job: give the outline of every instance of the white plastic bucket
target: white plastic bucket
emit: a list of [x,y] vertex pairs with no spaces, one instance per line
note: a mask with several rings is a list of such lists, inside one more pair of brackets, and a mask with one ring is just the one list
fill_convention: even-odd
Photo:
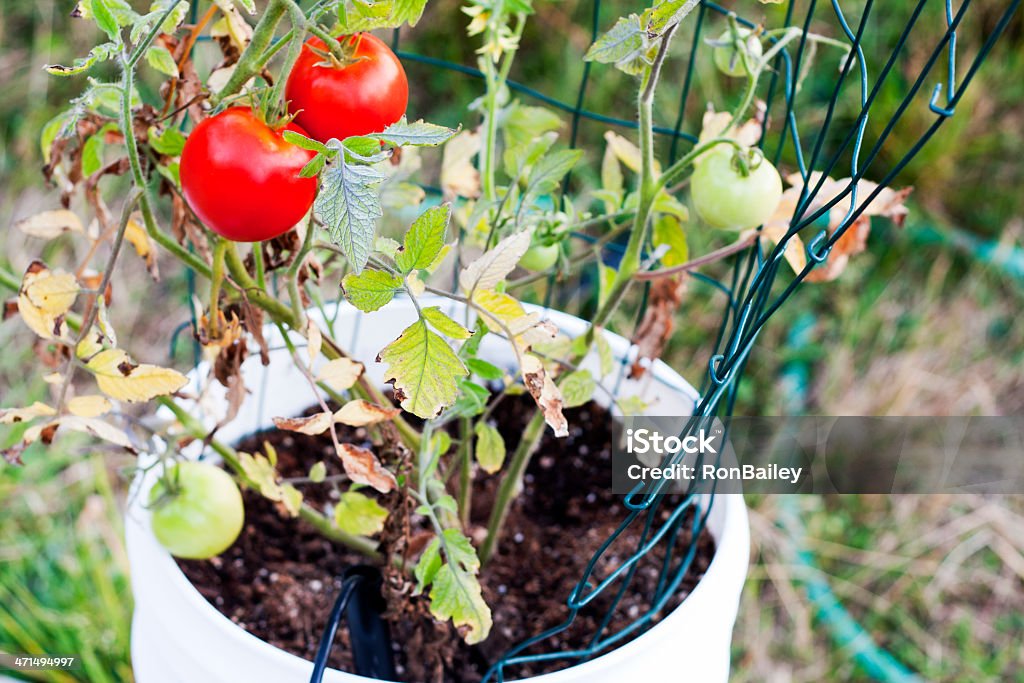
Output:
[[[260,640],[229,620],[203,598],[153,536],[144,502],[157,474],[153,468],[133,483],[126,527],[127,545],[135,601],[131,649],[137,683],[301,683],[309,679],[313,664]],[[731,637],[749,561],[749,530],[746,508],[741,495],[718,495],[706,523],[716,542],[716,554],[704,577],[681,604],[656,625],[636,639],[608,653],[560,672],[524,679],[538,683],[617,683],[621,681],[718,683],[728,680]],[[252,392],[236,419],[218,432],[218,438],[229,443],[269,426],[273,416],[294,416],[315,401],[305,378],[291,363],[277,328],[267,327],[266,336],[271,350],[271,363],[264,368],[255,354],[242,366],[246,385]],[[366,362],[368,377],[382,383],[383,367],[373,361],[378,352],[416,318],[412,302],[399,300],[376,314],[364,314],[345,304],[327,313],[334,318],[333,334],[353,357]],[[636,394],[653,403],[651,414],[685,415],[691,412],[698,393],[668,366],[658,360],[642,382],[625,379],[617,364],[629,361],[630,343],[619,336],[605,333],[617,361],[616,369],[601,381],[623,396]],[[227,407],[220,385],[210,387],[201,405],[189,405],[208,425],[214,425]],[[490,335],[483,343],[481,355],[497,363],[511,365],[515,362],[507,343]],[[571,337],[586,330],[585,321],[554,310],[543,315]],[[368,683],[370,679],[331,669],[323,676],[326,683]],[[453,316],[463,315],[461,306],[444,299],[422,298],[421,305],[439,305]],[[592,354],[582,365],[598,376],[598,361]],[[324,318],[314,311],[310,315],[327,329]],[[599,390],[594,400],[608,400]],[[203,367],[194,377],[205,376]]]

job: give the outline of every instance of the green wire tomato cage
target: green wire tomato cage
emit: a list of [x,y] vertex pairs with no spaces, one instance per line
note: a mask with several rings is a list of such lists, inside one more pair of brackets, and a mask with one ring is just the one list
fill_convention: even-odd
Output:
[[[816,267],[824,263],[837,242],[957,110],[965,92],[1021,3],[1014,0],[982,14],[978,0],[946,1],[920,0],[901,9],[910,15],[891,45],[878,46],[871,28],[892,8],[873,1],[791,0],[771,12],[784,15],[781,25],[800,29],[772,58],[770,74],[759,82],[757,96],[765,102],[760,147],[769,161],[797,169],[804,183],[786,232],[769,251],[758,239],[736,257],[727,278],[714,278],[699,272],[688,273],[723,295],[721,322],[713,341],[713,351],[693,414],[680,437],[696,433],[712,419],[731,416],[737,397],[737,385],[761,329]],[[567,620],[514,646],[489,668],[484,681],[503,681],[523,663],[558,660],[570,665],[586,661],[650,627],[673,598],[691,566],[714,497],[700,498],[695,494],[668,497],[662,483],[647,490],[638,488],[624,498],[626,513],[616,532],[599,546],[571,594],[567,596]],[[654,125],[654,133],[667,145],[670,163],[697,142],[698,122],[687,120],[697,64],[712,57],[705,30],[719,32],[732,15],[739,26],[754,28],[770,6],[750,0],[727,7],[704,0],[684,19],[659,91],[677,89],[677,113],[669,125]],[[510,90],[570,116],[569,146],[579,146],[583,121],[625,129],[637,129],[635,120],[587,109],[587,87],[611,67],[584,62],[576,96],[567,102],[513,79],[506,83]],[[621,630],[609,632],[608,623],[632,588],[639,564],[655,547],[663,552],[655,591],[644,599],[649,608]],[[806,37],[813,32],[844,42],[849,57],[842,60],[830,89],[811,92],[801,87],[804,70],[816,47]],[[610,596],[607,609],[587,647],[570,651],[544,651],[544,643],[572,626],[579,613],[603,594]],[[480,80],[485,74],[473,67],[403,49],[403,30],[394,30],[391,45],[402,60]],[[621,14],[642,11],[646,4],[593,0],[590,27],[591,42]],[[641,529],[635,549],[599,582],[593,573],[620,535],[632,527]],[[891,134],[908,113],[932,118],[907,149],[892,149],[900,141]],[[805,246],[806,265],[798,273],[784,268],[786,246],[798,235]],[[957,51],[957,32],[969,26],[985,38],[976,54],[964,55]],[[850,176],[841,191],[823,203],[815,201],[825,182],[836,170]],[[829,211],[842,201],[850,205],[838,226],[829,226]],[[900,90],[899,103],[875,114],[883,93]],[[801,123],[797,111],[814,106],[825,112],[822,118]],[[613,263],[622,247],[613,243],[602,245],[606,259]],[[875,180],[867,191],[860,186],[867,175]],[[678,542],[686,528],[693,542]],[[619,373],[624,378],[630,365],[623,360]],[[642,315],[648,298],[645,290],[638,315]],[[589,235],[573,234],[578,240],[594,241]],[[770,34],[767,50],[780,39]],[[546,304],[550,306],[553,287],[548,286]],[[894,679],[881,669],[873,670],[881,677]],[[904,64],[913,49],[915,64]],[[887,671],[902,671],[894,661]]]

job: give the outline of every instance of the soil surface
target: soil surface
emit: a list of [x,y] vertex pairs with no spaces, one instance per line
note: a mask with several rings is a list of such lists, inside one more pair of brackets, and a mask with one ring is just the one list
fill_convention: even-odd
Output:
[[[488,666],[518,642],[564,622],[568,615],[566,601],[596,549],[614,532],[626,515],[622,496],[611,494],[610,415],[595,403],[565,412],[571,428],[568,439],[554,439],[549,430],[528,469],[523,495],[513,504],[499,550],[480,575],[486,601],[492,607],[494,626],[488,639],[476,646],[466,646],[449,624],[437,624],[430,618],[426,597],[412,597],[412,584],[396,570],[388,574],[384,587],[397,670],[402,681],[479,682]],[[328,542],[300,521],[285,518],[264,498],[246,491],[246,524],[238,541],[221,556],[208,561],[179,561],[179,565],[204,597],[235,623],[275,646],[310,660],[314,657],[323,628],[347,567],[366,562],[360,555]],[[285,477],[304,477],[314,462],[325,461],[330,476],[343,473],[332,453],[329,436],[315,437],[275,430],[246,437],[237,447],[246,452],[262,451],[264,441],[275,445],[279,469]],[[604,632],[605,636],[623,629],[647,611],[656,588],[666,547],[663,542],[639,562],[632,581]],[[529,653],[563,651],[589,646],[622,582],[618,582],[579,612],[571,627],[533,647]],[[511,454],[534,407],[528,397],[506,397],[494,415]],[[598,563],[591,582],[596,583],[613,571],[637,547],[642,529],[642,517],[629,526]],[[430,536],[416,516],[391,523],[382,534],[391,547],[404,548],[414,558]],[[479,542],[499,476],[476,472],[471,535]],[[668,608],[676,606],[700,580],[714,553],[714,541],[706,531],[700,536],[695,559]],[[557,660],[506,668],[506,678],[518,678],[563,669],[576,660]],[[330,666],[354,672],[344,621],[335,641]],[[308,502],[323,510],[338,494],[328,484],[302,486]],[[672,560],[677,561],[690,545],[690,516],[677,536]],[[340,439],[369,446],[367,430],[342,428]],[[381,502],[391,509],[401,498],[395,491]],[[673,501],[667,499],[656,517],[665,519]]]

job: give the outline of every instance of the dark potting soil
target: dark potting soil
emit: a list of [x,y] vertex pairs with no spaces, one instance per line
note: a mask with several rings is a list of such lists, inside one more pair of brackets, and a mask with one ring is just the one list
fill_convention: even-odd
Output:
[[[396,664],[402,681],[478,682],[488,666],[514,645],[566,620],[566,600],[594,552],[624,519],[623,497],[611,493],[610,414],[594,403],[566,412],[571,435],[559,440],[547,432],[527,471],[524,492],[512,507],[498,552],[479,577],[495,623],[488,639],[476,646],[466,646],[450,624],[437,624],[429,615],[427,598],[411,596],[413,585],[395,569],[387,574],[384,587]],[[323,628],[347,567],[365,562],[363,556],[327,541],[303,522],[283,517],[267,499],[246,491],[246,523],[240,538],[225,554],[208,561],[178,561],[181,568],[204,597],[231,620],[267,642],[306,659],[314,657]],[[277,448],[279,469],[285,477],[303,477],[316,461],[325,461],[330,475],[343,473],[327,436],[314,437],[272,430],[245,438],[237,447],[246,452],[262,451],[265,441]],[[655,591],[665,548],[660,545],[640,562],[634,579],[604,634],[625,628],[649,608],[648,597]],[[572,627],[529,651],[551,652],[587,647],[620,584],[615,584],[579,613]],[[534,407],[530,397],[507,397],[494,414],[511,454]],[[415,517],[390,524],[382,534],[393,547],[407,547],[413,558],[430,537]],[[677,605],[704,575],[714,553],[714,541],[706,531],[699,537],[696,557],[676,596],[659,617]],[[634,523],[605,554],[591,579],[594,584],[612,572],[637,546],[641,524]],[[478,542],[499,477],[477,472],[471,533]],[[330,660],[331,667],[353,672],[347,632],[341,623]],[[562,659],[508,668],[508,679],[553,672],[573,663]],[[327,485],[304,486],[307,501],[319,508],[338,495]],[[367,430],[341,427],[340,439],[367,446]],[[675,558],[690,543],[690,517],[678,536]],[[394,491],[384,503],[390,510],[400,495]]]

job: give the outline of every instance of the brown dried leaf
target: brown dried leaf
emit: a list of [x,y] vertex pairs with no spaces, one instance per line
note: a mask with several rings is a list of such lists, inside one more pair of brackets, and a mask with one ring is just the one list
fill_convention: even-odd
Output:
[[348,402],[340,409],[334,413],[334,421],[353,427],[359,427],[377,423],[392,419],[401,413],[400,409],[383,407],[367,401],[359,399]]
[[547,424],[551,427],[556,437],[563,437],[568,435],[568,423],[562,412],[563,402],[560,390],[551,378],[538,358],[531,354],[523,354],[522,359],[522,374],[525,386],[540,408]]
[[655,280],[651,286],[648,304],[643,317],[633,336],[633,343],[637,345],[637,358],[632,364],[630,374],[631,378],[637,379],[643,376],[647,368],[641,361],[645,359],[652,361],[660,358],[674,330],[675,325],[674,316],[679,307],[686,289],[686,279],[680,274]]
[[344,469],[353,482],[368,485],[382,493],[388,493],[397,486],[397,482],[393,474],[387,470],[370,450],[345,443],[341,445],[339,453]]
[[18,300],[18,309],[25,324],[43,339],[61,338],[66,336],[67,330],[64,314],[70,309],[78,295],[80,288],[73,275],[59,271],[50,271],[43,262],[37,260],[30,264],[23,278]]
[[323,433],[329,429],[333,422],[333,415],[329,412],[321,412],[314,415],[306,417],[296,417],[292,418],[274,417],[273,422],[278,429],[296,432],[309,435],[318,435]]

